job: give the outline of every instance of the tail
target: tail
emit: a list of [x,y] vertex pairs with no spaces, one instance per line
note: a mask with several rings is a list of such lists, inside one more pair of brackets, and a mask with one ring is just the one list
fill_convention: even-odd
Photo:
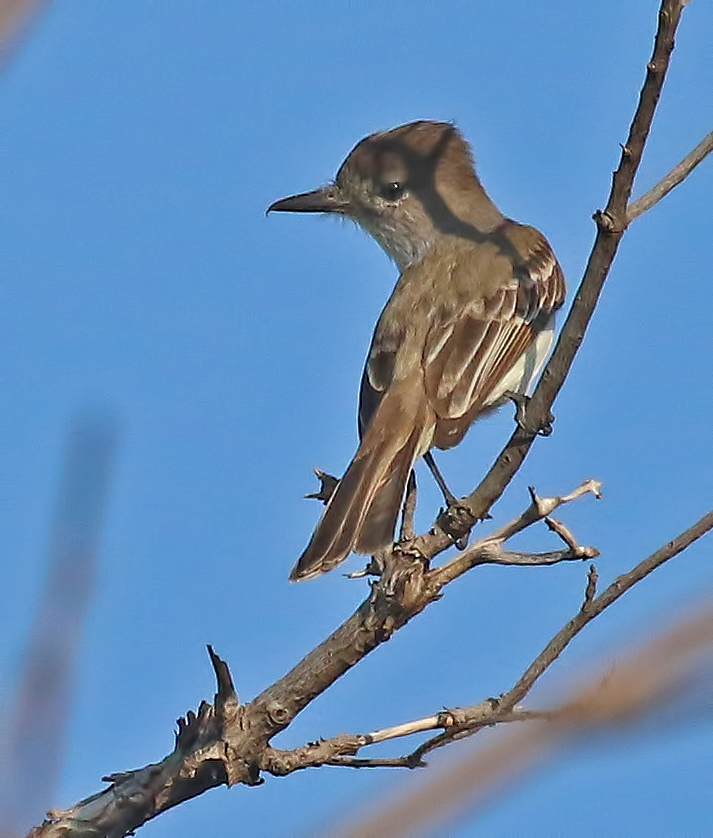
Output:
[[393,387],[384,395],[366,431],[356,454],[329,501],[308,545],[291,572],[290,579],[296,581],[315,577],[330,570],[341,562],[352,552],[369,555],[391,544],[407,481],[416,458],[423,453],[423,439],[427,436],[426,448],[433,430],[428,407],[419,387],[418,397],[405,386]]

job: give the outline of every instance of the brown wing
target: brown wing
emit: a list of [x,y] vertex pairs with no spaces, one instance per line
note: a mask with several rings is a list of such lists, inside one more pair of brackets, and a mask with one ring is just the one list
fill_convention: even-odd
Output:
[[360,438],[362,438],[379,404],[384,393],[392,381],[397,352],[401,344],[403,333],[399,323],[392,323],[387,329],[381,327],[384,321],[384,311],[376,327],[363,372],[360,390],[358,421]]
[[[501,231],[501,241],[494,240],[500,254],[488,261],[488,269],[501,275],[481,277],[472,300],[434,321],[425,343],[423,361],[426,392],[438,418],[434,444],[440,448],[450,448],[460,441],[476,417],[494,403],[489,399],[550,320],[551,316],[564,300],[565,288],[563,274],[546,239],[534,228],[509,222]],[[458,271],[483,270],[476,257],[459,262]],[[462,276],[454,281],[467,287],[468,277]]]

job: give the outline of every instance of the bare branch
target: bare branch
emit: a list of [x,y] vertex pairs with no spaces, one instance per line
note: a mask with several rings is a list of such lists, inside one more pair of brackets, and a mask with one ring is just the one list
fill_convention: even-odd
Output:
[[[408,733],[409,729],[387,729],[364,735],[347,734],[284,752],[268,745],[274,734],[287,727],[298,712],[359,660],[440,595],[441,589],[466,569],[452,568],[438,578],[441,569],[428,573],[424,563],[397,553],[387,557],[386,567],[369,598],[346,623],[283,678],[247,705],[240,705],[227,664],[209,646],[209,653],[216,676],[217,689],[213,704],[202,703],[197,714],[191,713],[177,723],[179,731],[174,751],[160,763],[145,768],[108,777],[111,788],[67,810],[50,812],[50,819],[34,836],[59,836],[68,822],[79,837],[86,825],[87,834],[105,824],[128,831],[163,811],[217,784],[258,784],[261,770],[277,775],[323,764],[339,764],[366,745]],[[472,564],[485,563],[546,564],[582,556],[569,550],[551,554],[509,554],[502,550],[502,542],[560,506],[591,492],[598,496],[601,483],[589,480],[567,495],[539,499],[533,492],[529,509],[518,518],[484,540],[470,559]],[[482,720],[486,711],[495,723],[492,703],[486,702],[466,710],[449,710],[438,715],[434,729],[463,728],[464,724]],[[512,720],[515,708],[504,711],[498,701],[498,723]],[[414,723],[423,730],[423,722]]]
[[483,553],[474,566],[489,564],[508,566],[548,566],[567,561],[581,561],[587,558],[593,558],[599,555],[599,551],[593,547],[581,547],[577,550],[568,549],[538,553],[507,551],[501,548],[493,547],[483,549]]
[[514,687],[500,698],[498,709],[490,718],[469,723],[456,731],[448,731],[426,742],[410,755],[420,762],[427,753],[457,738],[462,738],[498,720],[500,711],[507,715],[524,699],[536,682],[587,624],[618,599],[627,591],[661,565],[680,553],[713,528],[713,510],[691,527],[641,562],[629,572],[619,577],[599,596],[591,599],[596,581],[596,572],[590,569],[584,604],[580,610],[552,639],[529,667]]
[[394,758],[366,758],[353,756],[363,747],[432,730],[456,729],[456,734],[470,724],[496,724],[542,718],[549,715],[542,712],[515,708],[509,713],[500,713],[498,699],[488,699],[472,707],[447,709],[437,714],[370,733],[359,735],[344,734],[288,751],[269,749],[270,773],[281,775],[304,768],[315,767],[325,764],[358,768],[365,767],[401,767],[412,768],[423,767],[427,764],[412,754]]
[[629,223],[648,210],[661,200],[687,177],[695,168],[713,149],[713,132],[711,132],[678,164],[656,185],[637,200],[629,204],[627,211],[627,222]]
[[583,558],[593,558],[600,554],[596,551],[592,552],[592,548],[589,548],[579,545],[572,531],[562,522],[548,516],[544,519],[545,523],[550,531],[555,532],[576,556],[577,555]]
[[[610,730],[624,722],[634,721],[678,696],[710,657],[713,644],[713,608],[709,607],[697,616],[671,628],[642,649],[628,654],[613,667],[608,663],[597,676],[583,685],[575,685],[559,706],[545,715],[542,722],[510,729],[488,746],[471,753],[393,799],[379,809],[371,805],[361,807],[368,813],[367,819],[350,827],[329,831],[329,838],[406,838],[414,834],[441,833],[445,824],[466,806],[471,813],[475,805],[489,802],[494,791],[552,753],[555,748],[570,740],[584,732]],[[408,756],[381,762],[398,767],[408,767]]]
[[414,768],[425,767],[425,763],[417,765],[411,765],[407,757],[383,758],[366,758],[343,756],[333,758],[328,764],[332,766],[358,768]]
[[[34,838],[72,834],[72,838],[122,835],[167,809],[218,784],[258,784],[261,770],[292,771],[286,755],[270,747],[270,740],[289,725],[296,715],[347,671],[440,596],[444,586],[470,568],[458,558],[429,572],[428,561],[452,545],[451,538],[437,528],[385,553],[383,571],[368,597],[351,617],[283,677],[248,704],[240,706],[232,688],[216,666],[220,684],[213,706],[203,703],[196,714],[189,714],[180,725],[175,750],[160,763],[112,777],[110,788],[66,810],[50,814],[49,820],[32,832]],[[596,214],[598,232],[586,270],[554,352],[526,409],[525,428],[543,428],[554,399],[563,385],[584,336],[628,221],[627,205],[669,63],[675,33],[684,4],[681,0],[663,0],[653,52],[635,115],[605,210]],[[612,585],[580,611],[548,645],[509,692],[498,700],[497,712],[479,726],[509,719],[524,696],[583,626],[656,567],[680,551],[713,526],[713,513]],[[484,518],[518,471],[537,434],[519,426],[479,486],[463,502],[465,531]],[[346,736],[302,748],[298,760],[314,766],[331,751],[335,760],[351,758],[363,739]],[[533,500],[533,510],[485,540],[492,546],[551,513]],[[430,741],[459,738],[478,726],[449,730]],[[470,562],[477,564],[477,558],[471,553]]]
[[440,713],[422,719],[386,728],[376,731],[369,735],[370,740],[369,744],[377,743],[404,736],[411,735],[415,733],[441,728],[449,726],[449,721],[443,717],[448,716],[452,718],[449,713]]
[[567,495],[547,498],[539,498],[530,486],[531,503],[527,510],[515,519],[491,534],[475,542],[466,550],[455,556],[440,567],[431,571],[432,578],[440,585],[445,585],[475,566],[489,564],[543,565],[566,561],[595,557],[600,554],[594,547],[580,547],[571,535],[571,545],[568,541],[569,550],[540,554],[506,552],[502,547],[505,541],[539,521],[545,519],[555,510],[561,506],[579,498],[588,493],[592,493],[597,498],[601,498],[601,481],[589,479]]
[[[373,744],[430,730],[439,729],[447,729],[464,724],[475,719],[483,720],[492,716],[494,710],[499,709],[499,701],[495,699],[487,699],[478,704],[467,708],[457,708],[447,709],[437,714],[417,720],[376,731],[366,736],[367,744]],[[498,721],[519,721],[529,717],[528,712],[515,707],[506,719],[503,715]]]
[[629,572],[619,577],[598,596],[592,601],[587,609],[576,616],[558,633],[531,665],[518,683],[508,695],[505,705],[513,707],[523,699],[535,682],[551,663],[555,660],[574,637],[593,619],[622,596],[626,592],[660,566],[683,551],[713,528],[713,510],[684,532],[645,559]]
[[[61,836],[70,822],[76,835],[90,835],[102,823],[121,824],[125,830],[128,817],[135,817],[128,801],[153,807],[152,816],[165,809],[213,785],[238,782],[253,784],[260,782],[256,768],[280,776],[300,769],[328,764],[352,767],[419,767],[428,752],[493,725],[536,718],[550,718],[553,712],[525,710],[517,705],[569,643],[587,623],[658,566],[679,553],[713,527],[713,511],[692,527],[618,579],[571,620],[552,640],[511,690],[498,699],[489,699],[469,707],[449,709],[429,717],[364,734],[345,734],[288,751],[282,751],[265,745],[251,749],[255,762],[251,769],[245,757],[246,749],[240,737],[250,725],[250,715],[255,702],[237,710],[235,694],[225,685],[233,683],[224,663],[212,653],[215,669],[220,673],[214,708],[204,703],[197,716],[192,714],[181,724],[175,751],[160,764],[106,778],[113,784],[107,791],[64,811],[50,812],[51,819],[32,836]],[[439,728],[444,732],[430,739],[407,756],[382,759],[364,759],[353,756],[365,746],[426,731]],[[228,752],[231,748],[241,754],[238,760]],[[237,774],[236,765],[248,773],[243,776]],[[124,835],[119,831],[99,834]],[[85,818],[88,831],[81,832]],[[226,715],[225,706],[234,708]],[[590,570],[588,592],[593,576]]]

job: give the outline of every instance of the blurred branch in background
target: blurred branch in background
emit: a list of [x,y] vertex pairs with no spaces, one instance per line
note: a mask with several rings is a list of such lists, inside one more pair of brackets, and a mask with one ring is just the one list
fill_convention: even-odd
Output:
[[4,837],[25,834],[32,824],[42,817],[52,802],[61,769],[68,727],[71,719],[72,681],[82,630],[91,600],[102,527],[118,439],[118,425],[110,416],[93,413],[83,415],[74,420],[68,433],[65,458],[48,545],[48,566],[47,579],[23,659],[18,689],[3,760],[4,772],[0,794],[2,813],[0,832]]
[[13,50],[22,39],[22,37],[49,4],[49,0],[0,0],[0,70],[12,55]]
[[[423,835],[442,835],[447,825],[465,815],[471,817],[497,794],[512,793],[513,783],[571,744],[584,749],[596,734],[619,733],[648,718],[654,717],[656,734],[673,721],[688,721],[697,716],[687,707],[680,713],[653,715],[667,707],[676,707],[694,694],[698,704],[702,694],[708,707],[713,703],[713,681],[710,667],[713,662],[713,604],[709,604],[694,617],[671,626],[646,645],[612,660],[592,679],[572,684],[555,708],[529,713],[529,720],[498,734],[493,742],[444,767],[426,782],[418,782],[361,823],[331,831],[324,838],[412,838]],[[360,810],[372,810],[372,802],[364,801]]]

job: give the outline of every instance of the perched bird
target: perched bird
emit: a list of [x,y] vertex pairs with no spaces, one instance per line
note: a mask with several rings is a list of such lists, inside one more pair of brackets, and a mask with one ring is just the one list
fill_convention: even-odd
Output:
[[269,211],[334,213],[353,219],[375,238],[402,272],[375,328],[362,379],[359,410],[360,446],[329,501],[310,541],[291,573],[292,581],[314,577],[333,568],[353,552],[370,555],[391,543],[412,466],[434,446],[446,450],[460,443],[473,421],[506,401],[508,392],[524,393],[547,357],[553,340],[554,314],[564,301],[565,285],[562,271],[546,238],[537,230],[505,217],[486,194],[476,173],[469,146],[453,123],[418,121],[366,137],[350,152],[331,185],[272,203]]

